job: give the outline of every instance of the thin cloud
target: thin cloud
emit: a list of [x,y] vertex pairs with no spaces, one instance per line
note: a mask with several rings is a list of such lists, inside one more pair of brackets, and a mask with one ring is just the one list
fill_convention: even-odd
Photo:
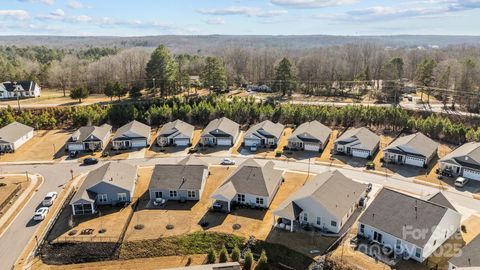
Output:
[[2,17],[20,20],[28,20],[30,17],[29,13],[27,11],[23,10],[0,10],[0,17]]
[[74,0],[70,0],[68,3],[68,7],[74,9],[81,9],[86,7],[81,2]]
[[40,3],[48,5],[53,5],[55,2],[55,0],[17,0],[21,2],[32,3]]
[[271,0],[271,3],[275,5],[284,6],[294,8],[322,8],[334,6],[344,5],[348,5],[353,4],[358,2],[358,0]]
[[220,15],[224,16],[229,15],[244,15],[252,17],[272,17],[279,16],[289,13],[285,10],[263,10],[258,8],[250,7],[225,7],[227,8],[205,9],[198,9],[197,12],[206,15]]
[[208,18],[203,20],[205,23],[213,25],[221,25],[225,24],[225,20],[223,18],[219,17],[215,17],[211,18]]

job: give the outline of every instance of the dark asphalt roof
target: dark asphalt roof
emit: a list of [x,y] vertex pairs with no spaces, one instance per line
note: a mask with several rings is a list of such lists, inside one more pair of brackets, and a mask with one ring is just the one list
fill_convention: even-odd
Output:
[[478,235],[464,247],[463,247],[459,253],[448,261],[457,267],[471,267],[471,269],[480,269],[480,235]]
[[[376,197],[360,218],[359,222],[367,225],[404,240],[419,247],[424,247],[430,238],[433,232],[431,228],[438,225],[448,211],[454,211],[447,207],[392,190],[387,188],[383,188]],[[404,228],[411,225],[412,229],[426,230],[426,237],[413,237],[413,234],[408,234],[404,238]],[[457,213],[459,220],[461,215]]]
[[200,190],[202,186],[203,176],[205,170],[208,170],[208,165],[198,158],[192,155],[190,155],[177,164],[157,164],[154,169],[149,185],[149,189],[160,189],[183,190]]

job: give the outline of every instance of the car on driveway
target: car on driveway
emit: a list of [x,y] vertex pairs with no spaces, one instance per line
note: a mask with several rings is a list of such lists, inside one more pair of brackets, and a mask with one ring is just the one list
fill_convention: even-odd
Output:
[[43,201],[42,200],[42,205],[46,207],[48,207],[52,205],[56,198],[57,198],[58,194],[57,192],[49,192],[45,197]]
[[37,221],[41,221],[44,220],[49,211],[49,208],[47,207],[40,207],[35,213],[33,219]]
[[221,163],[221,165],[235,165],[235,161],[231,159],[227,158],[224,158]]
[[98,163],[98,159],[94,158],[86,158],[83,160],[83,164],[86,165],[93,165]]
[[468,179],[467,179],[463,177],[459,177],[455,180],[454,185],[457,187],[461,188],[465,186],[468,182]]
[[75,151],[70,151],[69,154],[69,158],[73,158],[72,159],[78,156],[79,152],[80,151],[77,151],[73,150]]

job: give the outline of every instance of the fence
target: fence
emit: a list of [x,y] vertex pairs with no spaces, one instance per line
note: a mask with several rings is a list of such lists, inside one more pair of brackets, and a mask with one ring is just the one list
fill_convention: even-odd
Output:
[[66,243],[87,242],[118,242],[118,237],[93,235],[94,236],[86,235],[80,235],[78,236],[63,236],[59,237],[52,241],[50,242],[53,244]]

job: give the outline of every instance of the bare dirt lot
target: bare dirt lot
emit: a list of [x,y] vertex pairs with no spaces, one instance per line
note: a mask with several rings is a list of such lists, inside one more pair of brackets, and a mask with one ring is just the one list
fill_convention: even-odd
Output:
[[0,156],[0,162],[32,161],[41,161],[59,159],[65,157],[67,153],[64,151],[65,143],[71,135],[70,131],[60,130],[50,130],[48,131],[40,130],[35,132],[35,136],[23,145],[13,153],[8,153],[4,155]]
[[0,218],[7,209],[19,194],[26,188],[29,183],[25,176],[0,176]]

